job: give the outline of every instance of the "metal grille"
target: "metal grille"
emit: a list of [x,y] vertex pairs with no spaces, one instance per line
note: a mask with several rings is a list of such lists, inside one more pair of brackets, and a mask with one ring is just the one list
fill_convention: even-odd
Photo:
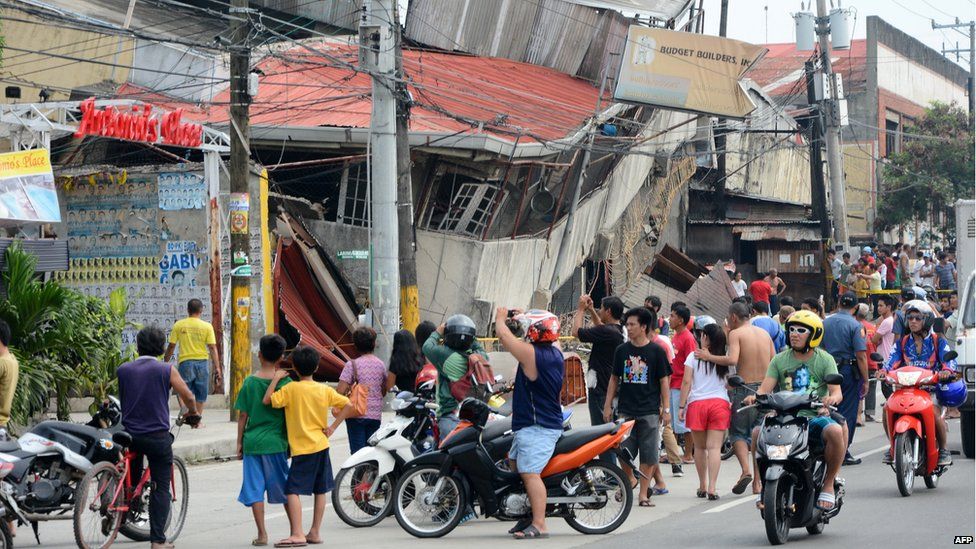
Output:
[[348,166],[341,180],[340,187],[340,200],[342,215],[338,216],[337,221],[344,224],[361,227],[369,226],[369,199],[366,172],[367,168],[365,162]]

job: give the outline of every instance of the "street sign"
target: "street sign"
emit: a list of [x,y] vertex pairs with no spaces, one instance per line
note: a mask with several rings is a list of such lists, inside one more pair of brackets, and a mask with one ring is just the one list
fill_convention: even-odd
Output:
[[337,254],[338,259],[349,260],[364,260],[369,259],[369,250],[346,250],[344,251],[338,251]]

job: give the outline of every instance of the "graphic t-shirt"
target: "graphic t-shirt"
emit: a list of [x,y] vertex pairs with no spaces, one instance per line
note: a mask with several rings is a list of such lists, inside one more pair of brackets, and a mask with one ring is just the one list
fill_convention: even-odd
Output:
[[613,359],[615,350],[624,340],[622,329],[620,325],[611,323],[587,328],[581,328],[578,332],[579,341],[592,344],[588,368],[596,372],[597,378],[597,390],[605,394],[613,368]]
[[[796,393],[812,394],[822,398],[828,394],[828,387],[823,378],[830,374],[838,373],[836,363],[831,355],[819,348],[815,348],[812,356],[804,362],[797,359],[791,348],[774,356],[766,372],[766,376],[777,380],[776,391],[788,391]],[[815,417],[818,413],[813,410],[801,410],[798,415],[809,417]]]
[[671,374],[671,368],[665,352],[658,344],[650,343],[640,348],[629,342],[619,346],[615,352],[613,373],[618,378],[620,385],[618,401],[618,411],[621,415],[633,417],[660,413],[660,380]]
[[208,345],[217,345],[213,325],[196,317],[189,317],[178,321],[173,325],[168,343],[178,344],[179,362],[190,360],[208,360]]
[[[247,422],[243,435],[243,450],[246,455],[264,455],[285,452],[289,449],[285,425],[285,416],[283,411],[263,404],[262,400],[271,381],[252,375],[244,380],[235,403],[235,409],[247,414]],[[293,381],[287,377],[279,381],[276,390]]]

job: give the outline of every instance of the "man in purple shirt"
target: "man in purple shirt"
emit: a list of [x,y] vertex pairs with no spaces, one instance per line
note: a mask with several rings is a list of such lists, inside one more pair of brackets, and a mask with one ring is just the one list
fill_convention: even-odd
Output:
[[[173,438],[170,432],[169,397],[171,388],[189,410],[194,410],[195,400],[192,393],[174,366],[157,360],[165,351],[166,335],[157,327],[145,327],[137,335],[136,340],[139,357],[119,367],[117,373],[122,412],[122,426],[132,437],[131,449],[147,457],[152,481],[149,508],[151,549],[166,549],[174,546],[167,543],[165,529],[170,510],[173,455],[172,448]],[[132,463],[132,476],[138,479],[142,473],[142,457]],[[200,416],[188,416],[184,419],[191,425],[199,420]]]

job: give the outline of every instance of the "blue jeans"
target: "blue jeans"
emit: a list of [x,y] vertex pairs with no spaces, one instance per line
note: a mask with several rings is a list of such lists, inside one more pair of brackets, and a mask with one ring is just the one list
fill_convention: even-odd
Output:
[[368,439],[377,431],[380,426],[380,420],[367,418],[353,418],[346,420],[347,432],[351,454],[355,454],[359,450],[367,445]]
[[208,360],[195,360],[191,359],[180,362],[177,370],[193,394],[196,401],[200,403],[206,403],[209,391],[209,375]]

